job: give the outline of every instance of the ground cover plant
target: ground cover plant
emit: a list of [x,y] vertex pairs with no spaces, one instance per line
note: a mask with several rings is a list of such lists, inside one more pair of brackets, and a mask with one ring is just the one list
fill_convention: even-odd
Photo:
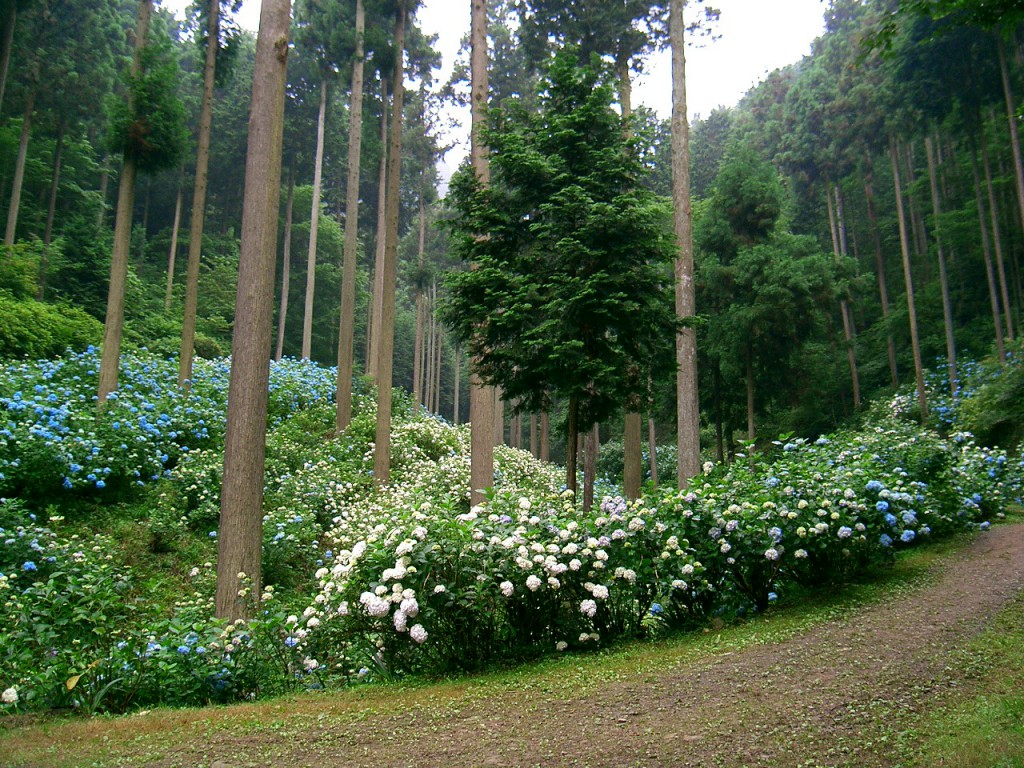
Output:
[[[264,584],[251,594],[256,619],[228,624],[211,618],[226,361],[198,362],[190,394],[177,390],[174,362],[140,351],[125,359],[119,395],[102,414],[94,409],[97,356],[93,350],[54,361],[9,363],[0,374],[0,529],[0,684],[3,712],[58,708],[113,712],[155,704],[194,705],[420,674],[449,674],[561,652],[582,651],[763,612],[782,595],[842,584],[892,560],[893,552],[967,529],[987,528],[1020,493],[1020,461],[955,431],[945,437],[906,418],[900,398],[876,404],[862,426],[819,438],[767,445],[728,466],[710,465],[685,491],[663,490],[629,503],[611,494],[588,512],[564,489],[562,471],[516,449],[498,448],[494,487],[485,505],[469,507],[469,432],[422,412],[397,391],[392,484],[382,489],[372,483],[373,396],[359,391],[353,426],[338,438],[332,433],[334,372],[306,361],[273,364],[264,517]],[[157,602],[115,538],[90,528],[89,509],[134,516],[152,552],[162,552],[188,588]]]

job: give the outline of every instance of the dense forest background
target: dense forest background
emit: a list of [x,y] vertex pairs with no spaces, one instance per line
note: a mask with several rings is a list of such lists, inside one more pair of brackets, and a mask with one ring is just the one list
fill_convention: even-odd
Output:
[[[1017,18],[986,19],[963,8],[940,19],[895,12],[891,0],[832,0],[826,12],[826,31],[803,60],[772,73],[737,104],[694,120],[690,141],[696,267],[702,446],[722,459],[743,439],[817,434],[856,414],[863,400],[920,379],[923,367],[945,366],[955,383],[958,359],[1011,354],[1021,315],[1024,196],[1016,102],[1024,66]],[[8,212],[0,274],[0,356],[48,357],[102,341],[115,236],[115,192],[130,145],[140,159],[128,254],[124,334],[125,342],[174,356],[180,351],[186,299],[188,253],[210,10],[196,6],[183,24],[158,6],[150,23],[148,53],[133,70],[133,41],[140,5],[130,0],[4,0],[0,130],[0,209]],[[349,153],[354,11],[347,2],[296,2],[288,77],[281,200],[275,356],[304,356],[331,365],[337,360]],[[467,362],[435,311],[445,298],[445,273],[462,267],[440,222],[453,215],[438,194],[444,104],[467,98],[468,58],[448,83],[434,83],[437,55],[412,18],[408,29],[401,170],[394,382],[443,417],[464,422],[469,407]],[[254,38],[232,23],[230,3],[221,4],[194,340],[195,354],[215,358],[231,351]],[[649,49],[667,44],[661,17],[653,11],[608,34],[619,18],[595,9],[585,24],[546,28],[544,3],[490,5],[491,104],[533,104],[552,48],[570,43],[603,55],[623,113],[629,111],[628,79]],[[377,258],[383,238],[383,180],[394,8],[385,1],[367,0],[365,87],[361,121],[355,323],[356,373],[367,373]],[[670,125],[641,107],[631,114],[649,191],[668,198],[671,190]],[[652,431],[660,442],[675,430],[675,385],[667,375],[653,382]],[[508,416],[505,442],[528,445],[529,419]],[[146,136],[134,134],[124,105],[150,108]],[[604,420],[601,436],[615,442],[623,427],[621,414]],[[664,282],[668,304],[673,276],[667,265]]]

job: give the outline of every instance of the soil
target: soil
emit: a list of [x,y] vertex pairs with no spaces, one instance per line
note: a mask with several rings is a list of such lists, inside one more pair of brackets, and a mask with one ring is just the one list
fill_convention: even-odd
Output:
[[919,713],[930,712],[969,692],[978,670],[962,646],[985,629],[997,611],[1024,597],[1024,525],[1003,525],[989,531],[949,557],[943,557],[929,578],[900,592],[895,600],[864,605],[805,631],[736,650],[727,649],[665,668],[628,670],[578,691],[509,686],[497,691],[467,685],[401,711],[383,705],[367,706],[362,717],[354,716],[351,701],[343,716],[328,704],[317,717],[315,705],[283,706],[277,720],[248,729],[182,721],[181,739],[167,751],[130,758],[130,765],[235,768],[246,766],[340,766],[364,768],[399,766],[475,767],[480,766],[642,766],[646,768],[694,766],[888,766],[900,762],[895,742]]

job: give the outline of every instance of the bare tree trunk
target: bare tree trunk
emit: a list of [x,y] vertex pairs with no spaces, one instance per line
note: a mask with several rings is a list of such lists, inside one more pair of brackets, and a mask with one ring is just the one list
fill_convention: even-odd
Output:
[[657,448],[656,437],[656,427],[654,417],[649,417],[648,422],[649,463],[649,468],[652,486],[656,490],[658,486]]
[[274,277],[280,195],[281,156],[291,0],[263,0],[256,49],[249,129],[231,374],[229,388],[218,542],[216,616],[230,620],[247,616],[261,593],[261,555],[265,448],[269,368],[268,360],[272,331]]
[[168,259],[167,275],[164,304],[164,312],[169,314],[173,291],[174,278],[176,263],[183,197],[183,191],[181,183],[183,174],[183,169],[179,174],[174,215]]
[[[677,318],[685,321],[696,314],[695,300],[689,158],[689,127],[686,110],[685,58],[683,0],[671,0],[669,25],[673,64],[672,159],[674,231],[679,254],[675,262],[675,309]],[[677,388],[677,446],[678,450],[677,481],[680,488],[700,470],[700,441],[696,341],[696,330],[687,326],[676,336]]]
[[890,374],[890,383],[894,388],[898,386],[898,374],[897,370],[895,344],[889,322],[889,302],[884,255],[878,224],[873,187],[873,170],[869,153],[868,158],[869,167],[864,180],[864,188],[868,214],[875,249],[876,265],[883,320],[886,329],[887,349]]
[[[136,165],[134,157],[126,153],[119,181],[119,190],[103,341],[98,381],[97,407],[103,409],[108,396],[117,386],[120,351],[122,337],[124,310],[132,221],[135,197]],[[153,0],[141,0],[135,35],[134,52],[131,70],[133,76],[139,73],[142,49],[145,45],[153,8]]]
[[890,157],[892,165],[902,254],[911,337],[917,391],[922,421],[926,418],[928,413],[918,332],[916,310],[914,300],[913,279],[910,258],[910,252],[898,159],[899,152],[898,145],[894,138],[890,138]]
[[745,379],[746,383],[747,403],[747,439],[752,443],[755,439],[756,434],[755,425],[755,387],[752,356],[752,352],[748,347],[746,355],[746,375]]
[[[434,391],[433,412],[437,414],[441,412],[440,404],[441,400],[442,348],[443,339],[441,323],[436,323],[437,327],[436,333],[435,354],[436,354]],[[434,303],[436,306],[436,282],[434,288]]]
[[3,20],[3,28],[0,34],[0,108],[2,106],[11,53],[13,45],[13,35],[17,18],[17,0],[6,0],[3,4],[5,12]]
[[579,406],[577,396],[571,396],[568,405],[566,434],[566,488],[572,492],[575,498],[577,490],[577,459],[579,448],[578,444],[579,436],[578,426]]
[[583,510],[592,510],[594,503],[594,493],[600,445],[599,425],[595,424],[587,433],[584,439],[584,483]]
[[339,433],[350,425],[352,414],[352,384],[354,363],[355,287],[357,264],[359,193],[362,132],[365,13],[363,0],[356,0],[355,40],[349,114],[349,140],[346,191],[345,223],[339,329],[337,380],[336,428]]
[[1024,161],[1022,157],[1017,122],[1018,118],[1015,105],[1011,79],[1007,65],[1004,45],[1001,30],[997,28],[994,32],[996,39],[998,57],[1006,104],[1011,147],[1014,164],[1014,176],[1016,184],[1019,211],[1022,225],[1024,225]]
[[504,397],[502,388],[498,386],[494,388],[494,417],[495,445],[499,446],[504,444],[504,427],[505,423],[504,412]]
[[406,10],[405,0],[399,0],[394,35],[395,59],[387,186],[387,193],[385,247],[380,302],[380,322],[376,336],[378,341],[377,378],[377,411],[374,456],[374,481],[378,486],[390,483],[391,456],[390,458],[394,332],[396,303],[397,260],[400,189],[404,79],[404,57]]
[[536,459],[539,455],[539,447],[538,416],[536,412],[531,412],[529,426],[529,448],[531,455]]
[[282,274],[281,289],[278,313],[278,320],[277,339],[274,360],[280,360],[283,355],[283,348],[289,303],[290,285],[291,250],[293,214],[294,177],[291,169],[289,167],[288,176],[288,191],[286,205],[282,254]]
[[[831,194],[826,190],[829,217],[831,226],[834,256],[837,263],[847,255],[846,248],[846,235],[841,193],[838,183],[833,188],[835,199],[835,211],[833,207]],[[855,410],[860,411],[860,390],[855,348],[855,340],[850,311],[845,297],[840,300],[841,317],[843,324],[845,344],[850,372]]]
[[61,121],[58,128],[54,153],[53,166],[45,227],[43,237],[43,248],[38,271],[36,299],[40,301],[44,298],[47,282],[47,278],[50,246],[52,241],[53,228],[61,171],[65,129],[63,121]]
[[423,402],[423,389],[421,380],[423,372],[423,355],[425,318],[424,301],[421,281],[425,262],[425,233],[426,229],[425,214],[425,202],[421,191],[419,202],[419,213],[418,274],[415,285],[416,322],[413,358],[413,400],[417,405]]
[[934,232],[938,259],[947,352],[947,366],[951,397],[957,393],[957,374],[956,351],[952,310],[945,254],[943,248],[940,225],[941,209],[935,166],[934,147],[930,136],[925,136],[925,146],[928,166],[930,189],[934,219]]
[[[481,184],[488,185],[490,178],[488,150],[482,139],[481,132],[486,121],[489,93],[487,32],[487,0],[471,0],[471,161],[474,174]],[[471,458],[471,500],[474,505],[485,500],[484,490],[493,485],[493,460],[495,408],[495,390],[485,385],[478,373],[479,360],[471,358],[469,362],[470,384]]]
[[101,169],[99,184],[98,194],[100,201],[97,217],[96,227],[97,231],[101,230],[104,225],[107,209],[107,194],[109,183],[110,168],[109,167],[109,157],[105,155],[100,165]]
[[375,247],[374,288],[371,298],[370,322],[367,330],[368,350],[367,374],[372,381],[376,382],[378,377],[377,367],[379,359],[379,330],[381,322],[381,300],[383,288],[386,235],[387,190],[388,176],[387,170],[388,150],[388,100],[387,79],[382,77],[381,86],[382,109],[381,128],[381,142],[382,152],[379,170],[378,207]]
[[460,425],[460,384],[461,362],[461,352],[457,347],[454,352],[454,373],[453,396],[453,425]]
[[423,363],[424,375],[423,398],[422,403],[428,410],[433,396],[432,386],[434,380],[433,371],[435,335],[434,318],[431,310],[429,289],[425,300],[426,332],[426,338]]
[[14,244],[19,213],[29,142],[37,88],[33,78],[33,82],[30,88],[23,116],[18,150],[15,165],[5,233],[4,244],[10,247]]
[[209,157],[212,128],[212,108],[214,93],[217,51],[219,44],[219,24],[220,0],[208,0],[208,38],[204,69],[203,91],[201,104],[190,228],[190,233],[179,366],[178,385],[188,391],[192,374],[196,320],[198,305],[198,290],[205,220]]
[[639,498],[642,484],[642,452],[640,448],[642,444],[642,420],[640,412],[627,411],[625,415],[624,440],[624,466],[623,489],[626,499],[633,500]]
[[307,257],[307,266],[301,358],[309,359],[311,355],[311,344],[316,268],[316,262],[322,181],[327,87],[326,75],[322,81],[317,128],[317,141],[314,170],[314,178]]
[[991,243],[985,213],[985,203],[981,189],[980,175],[977,156],[977,151],[972,145],[971,160],[976,202],[978,211],[980,232],[991,308],[992,312],[997,353],[1001,364],[1006,362],[1006,354],[1003,333],[1000,303],[992,260]]
[[546,462],[550,460],[550,420],[548,411],[545,409],[541,411],[540,438],[540,452],[539,459]]
[[1003,303],[1003,313],[1006,326],[1006,338],[1012,341],[1015,335],[1004,262],[1001,229],[999,221],[999,207],[996,198],[984,131],[979,131],[981,144],[982,157],[992,225],[993,241],[997,270],[1000,291]]

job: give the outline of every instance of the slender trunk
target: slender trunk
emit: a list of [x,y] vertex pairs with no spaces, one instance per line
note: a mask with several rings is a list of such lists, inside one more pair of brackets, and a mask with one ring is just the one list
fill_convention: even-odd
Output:
[[428,290],[426,301],[427,306],[425,308],[427,330],[426,337],[423,365],[424,372],[423,403],[428,409],[432,399],[433,368],[434,354],[435,332],[433,318],[429,305],[430,301],[430,295]]
[[24,178],[37,87],[34,82],[30,88],[23,116],[17,157],[14,170],[11,196],[9,204],[4,244],[10,246],[14,244]]
[[415,297],[416,319],[413,360],[413,401],[417,404],[423,403],[423,389],[421,380],[423,372],[423,349],[425,316],[422,286],[422,276],[425,263],[425,233],[426,229],[425,204],[422,192],[419,201],[419,231],[418,254],[418,273],[415,285]]
[[52,240],[53,227],[60,180],[65,128],[62,120],[58,128],[54,153],[53,167],[45,227],[43,237],[43,248],[38,271],[36,300],[42,301],[45,294],[47,279],[49,251]]
[[1004,45],[1001,31],[998,27],[994,32],[997,44],[997,51],[1006,105],[1011,147],[1014,164],[1014,175],[1016,186],[1019,211],[1022,225],[1024,225],[1024,167],[1017,124],[1018,120],[1010,75],[1007,64]]
[[495,445],[499,446],[504,444],[504,426],[505,422],[504,415],[504,398],[502,388],[498,386],[494,388],[494,415]]
[[360,164],[362,133],[364,49],[365,12],[363,0],[357,0],[356,7],[355,33],[356,41],[353,64],[349,116],[349,137],[346,192],[345,223],[339,329],[337,384],[336,428],[339,433],[350,425],[352,414],[352,385],[354,361],[355,288],[357,265]]
[[899,231],[906,289],[907,305],[914,362],[916,386],[922,422],[928,415],[918,331],[916,311],[914,300],[913,279],[910,258],[910,253],[898,158],[899,151],[897,143],[894,138],[890,138],[890,156],[893,172]]
[[290,0],[263,0],[257,42],[250,112],[231,375],[229,387],[217,563],[216,616],[230,620],[248,615],[261,593],[261,556],[265,449],[269,369],[268,353],[271,348],[275,260],[280,197],[281,155],[290,14]]
[[311,358],[311,346],[316,269],[316,262],[322,181],[327,87],[327,78],[323,78],[321,88],[317,128],[317,141],[315,157],[313,193],[312,198],[307,258],[307,267],[301,357],[306,360]]
[[550,421],[548,409],[541,410],[540,427],[540,446],[539,457],[541,461],[548,462],[550,458]]
[[629,410],[625,415],[624,442],[624,467],[623,490],[627,499],[632,500],[639,498],[642,484],[642,419],[640,413]]
[[955,397],[957,389],[957,375],[956,352],[952,308],[946,262],[940,227],[941,209],[935,164],[935,153],[931,137],[925,136],[925,147],[928,166],[930,190],[934,219],[934,233],[938,259],[946,342],[948,375],[951,395]]
[[996,198],[986,141],[984,131],[980,131],[982,159],[989,204],[992,225],[993,243],[996,260],[997,272],[1002,303],[1006,330],[1006,338],[1012,341],[1015,335],[1010,302],[1003,255],[1004,251],[998,212],[999,206]]
[[210,0],[208,7],[208,31],[198,137],[191,217],[181,344],[179,362],[178,386],[188,390],[192,376],[196,320],[198,308],[198,291],[205,219],[209,158],[212,128],[212,108],[214,92],[217,50],[219,45],[219,24],[220,0]]
[[657,489],[658,485],[657,456],[656,431],[655,421],[653,417],[649,417],[648,422],[649,463],[649,470],[653,489]]
[[176,262],[183,198],[183,191],[181,183],[182,170],[179,175],[176,197],[175,210],[171,235],[171,241],[168,256],[168,261],[164,305],[164,312],[169,314],[173,291],[173,286]]
[[[488,152],[481,135],[486,119],[489,97],[487,30],[487,14],[488,0],[471,0],[471,162],[474,174],[481,184],[488,185],[490,177]],[[495,396],[493,388],[485,385],[478,373],[479,359],[471,358],[469,362],[470,385],[471,457],[471,502],[476,505],[485,500],[484,490],[493,485],[493,448],[494,444]]]
[[[441,325],[437,323],[436,355],[435,372],[434,399],[433,413],[440,414],[441,393],[442,355],[443,334]],[[436,304],[436,283],[435,290],[434,300]]]
[[3,27],[0,33],[0,66],[0,107],[2,107],[13,41],[13,35],[17,18],[17,0],[7,0],[4,4],[6,11],[3,21]]
[[[135,197],[136,164],[133,156],[126,154],[120,176],[118,201],[116,217],[102,350],[98,380],[97,407],[102,410],[109,394],[117,388],[120,351],[122,336],[131,229]],[[138,75],[142,50],[145,44],[153,8],[153,0],[141,0],[135,34],[134,53],[131,69],[132,75]],[[135,111],[132,104],[129,111]]]
[[282,270],[281,289],[278,314],[277,340],[275,351],[275,360],[280,360],[283,355],[283,348],[289,303],[290,283],[291,249],[293,218],[294,175],[289,167],[288,176],[288,191],[286,205],[282,254]]
[[538,417],[536,412],[530,412],[529,433],[529,448],[531,455],[536,459],[539,455],[539,445],[538,441],[539,437],[538,428]]
[[577,462],[579,433],[578,428],[579,405],[578,396],[572,395],[569,400],[567,415],[566,438],[566,487],[575,496],[577,489]]
[[600,445],[599,425],[595,424],[587,433],[584,440],[584,480],[583,509],[587,511],[592,510],[594,503],[594,493]]
[[746,354],[746,383],[747,405],[747,439],[752,443],[755,438],[755,387],[753,365],[753,351],[748,347]]
[[887,348],[890,376],[890,382],[893,388],[899,387],[898,377],[895,344],[889,320],[890,315],[885,262],[878,222],[873,186],[873,170],[869,154],[868,159],[869,166],[864,181],[864,190],[874,246],[880,298],[884,324],[886,332]]
[[383,264],[385,257],[386,233],[387,186],[388,180],[387,166],[388,156],[388,101],[387,78],[381,84],[382,111],[381,126],[381,145],[382,149],[379,169],[378,200],[375,248],[374,287],[371,299],[371,312],[368,327],[368,359],[367,374],[372,381],[376,382],[378,377],[377,367],[379,356],[379,331],[381,320],[381,303],[384,275]]
[[[685,320],[696,315],[695,298],[689,158],[689,127],[686,110],[685,58],[683,0],[671,0],[669,25],[672,56],[672,160],[674,232],[679,254],[675,261],[675,310],[677,318]],[[695,328],[685,327],[676,336],[677,387],[677,445],[678,451],[677,480],[680,487],[699,472],[700,454],[699,411]]]
[[96,229],[98,233],[104,226],[107,209],[107,194],[109,183],[110,168],[109,167],[109,157],[105,155],[100,166],[101,170],[100,174],[98,194],[99,200],[99,205],[97,213]]
[[913,185],[916,174],[915,170],[916,166],[913,142],[901,148],[901,154],[906,172],[907,184],[906,199],[909,212],[910,231],[912,236],[913,250],[921,262],[924,285],[931,282],[930,264],[927,255],[927,238],[924,228],[923,219],[920,212]]
[[986,275],[994,326],[995,339],[998,356],[1001,364],[1006,362],[1006,355],[1003,335],[1000,303],[993,265],[991,244],[985,212],[985,202],[982,194],[979,167],[976,148],[972,146],[971,158],[976,204],[978,212],[983,255],[986,271]]
[[400,191],[404,81],[404,56],[406,5],[405,0],[399,0],[394,37],[396,56],[393,84],[392,111],[388,164],[385,247],[380,302],[380,323],[376,334],[378,351],[377,368],[377,411],[374,456],[374,481],[378,486],[390,483],[390,459],[394,333],[396,302],[397,258]]
[[717,361],[713,370],[713,395],[715,415],[716,441],[717,458],[719,463],[724,463],[726,458],[725,445],[723,431],[723,413],[721,391],[721,373]]
[[457,426],[460,424],[460,394],[461,352],[457,347],[454,352],[454,364],[453,403],[453,424]]
[[[852,392],[854,403],[854,410],[859,411],[861,406],[859,378],[856,360],[855,339],[851,315],[848,303],[844,295],[840,300],[840,306],[844,332],[844,338],[851,378]],[[840,188],[837,183],[833,188],[835,199],[835,212],[833,217],[832,200],[829,196],[829,214],[832,228],[834,255],[837,263],[847,256],[847,244],[845,218],[843,212],[843,202]]]

